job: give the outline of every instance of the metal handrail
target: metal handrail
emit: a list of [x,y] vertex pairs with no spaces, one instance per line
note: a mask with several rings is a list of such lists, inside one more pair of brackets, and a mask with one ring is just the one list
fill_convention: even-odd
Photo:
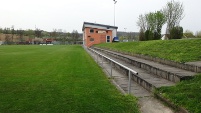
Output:
[[96,51],[90,48],[89,49],[97,54],[97,63],[98,61],[98,55],[102,56],[102,66],[103,64],[103,57],[104,57],[109,60],[111,61],[111,71],[110,75],[112,78],[112,62],[119,65],[120,66],[128,70],[129,71],[129,75],[128,88],[128,94],[132,93],[131,92],[131,72],[135,74],[135,75],[139,75],[137,74],[139,73],[133,70],[128,67],[127,67],[122,64],[121,64],[114,60]]
[[89,49],[91,50],[102,56],[111,61],[115,63],[128,70],[137,75],[138,75],[138,72],[137,72],[133,70],[128,67],[127,67],[122,64],[121,64],[114,60],[96,51],[90,48]]

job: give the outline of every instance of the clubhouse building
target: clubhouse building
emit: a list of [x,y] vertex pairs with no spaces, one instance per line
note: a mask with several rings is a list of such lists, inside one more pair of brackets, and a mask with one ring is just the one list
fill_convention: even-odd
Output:
[[85,22],[84,21],[82,30],[83,32],[83,45],[87,47],[89,47],[95,44],[106,43],[110,43],[114,41],[118,40],[117,35],[117,31],[118,27],[114,26],[100,24],[87,22]]

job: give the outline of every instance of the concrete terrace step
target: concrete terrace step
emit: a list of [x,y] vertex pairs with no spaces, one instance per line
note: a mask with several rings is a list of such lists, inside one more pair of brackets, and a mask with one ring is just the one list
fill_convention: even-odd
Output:
[[181,69],[166,65],[151,61],[139,58],[132,56],[126,55],[112,51],[102,49],[95,47],[94,48],[94,49],[113,57],[114,58],[118,59],[134,66],[145,70],[149,73],[153,74],[166,79],[173,82],[180,82],[182,80],[188,79],[193,77],[196,73],[194,72],[189,71]]
[[[168,81],[160,77],[154,76],[147,72],[142,69],[138,68],[134,68],[134,66],[132,66],[132,70],[133,69],[139,73],[140,74],[136,77],[135,78],[133,74],[132,76],[134,80],[132,81],[131,82],[131,90],[130,94],[136,96],[134,97],[138,97],[138,102],[140,109],[141,112],[144,113],[150,112],[151,113],[174,113],[174,111],[170,108],[166,106],[162,102],[155,98],[152,92],[151,93],[153,87],[170,86],[175,84],[175,83]],[[99,65],[101,66],[108,77],[112,79],[109,80],[124,94],[126,94],[128,90],[128,81],[129,77],[124,74],[129,74],[124,70],[123,69],[119,70],[118,68],[122,68],[120,67],[115,67],[114,63],[113,65],[112,74],[112,78],[111,75],[111,62],[108,62],[105,58],[103,62],[102,59],[102,57],[98,56],[98,62],[97,59],[97,55],[93,54],[95,53],[86,48],[84,47],[86,50]],[[139,83],[143,83],[148,85],[149,86],[150,84],[151,87],[149,91],[142,87]],[[121,61],[127,66],[132,65],[128,63],[124,62],[126,61]],[[152,83],[152,82],[156,85],[151,85]],[[142,79],[146,79],[148,81],[146,81]],[[134,81],[138,80],[137,81],[137,82]]]
[[[147,90],[151,92],[154,91],[155,88],[158,88],[164,86],[170,86],[175,85],[175,83],[167,80],[161,77],[152,75],[153,74],[149,73],[146,71],[140,68],[136,67],[133,66],[133,65],[126,62],[120,59],[116,58],[112,56],[110,56],[105,53],[99,52],[102,54],[122,64],[125,66],[138,72],[138,75],[136,75],[132,74],[132,80],[133,80],[138,84],[143,87]],[[117,65],[113,64],[113,67],[119,71],[121,73],[125,75],[128,75],[128,71],[121,67]],[[110,70],[110,67],[107,68]],[[102,59],[100,58],[99,58],[100,60]],[[101,60],[100,63],[102,62]]]
[[[114,69],[113,68],[112,75],[112,81],[113,79],[115,81],[115,85],[121,88],[120,89],[121,91],[122,89],[124,93],[127,93],[128,91],[128,76],[123,75],[123,74],[118,71]],[[136,97],[148,97],[152,96],[152,94],[135,82],[133,81],[131,81],[131,94],[135,96]],[[102,62],[100,57],[98,60],[98,65],[99,63],[101,67],[102,65],[103,70],[107,73],[108,77],[111,77],[110,72],[111,72],[110,68],[111,70],[111,65],[107,62],[106,61]],[[87,51],[92,57],[93,58],[95,59],[93,60],[97,60],[96,58],[98,57],[90,51],[88,49]]]

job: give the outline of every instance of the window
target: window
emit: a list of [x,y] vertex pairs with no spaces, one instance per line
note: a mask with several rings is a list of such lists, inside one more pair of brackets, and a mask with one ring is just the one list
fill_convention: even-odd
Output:
[[98,31],[95,32],[98,33]]
[[107,36],[106,38],[106,42],[110,42],[110,36]]
[[90,41],[94,41],[94,38],[90,38]]
[[94,33],[94,29],[90,29],[90,33]]

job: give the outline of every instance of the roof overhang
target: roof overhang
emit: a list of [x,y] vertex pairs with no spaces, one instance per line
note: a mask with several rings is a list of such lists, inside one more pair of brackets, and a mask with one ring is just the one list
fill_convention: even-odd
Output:
[[83,32],[84,28],[88,27],[93,28],[104,29],[111,30],[118,29],[118,27],[117,26],[113,26],[101,24],[93,23],[88,22],[84,22],[83,25],[82,30]]

